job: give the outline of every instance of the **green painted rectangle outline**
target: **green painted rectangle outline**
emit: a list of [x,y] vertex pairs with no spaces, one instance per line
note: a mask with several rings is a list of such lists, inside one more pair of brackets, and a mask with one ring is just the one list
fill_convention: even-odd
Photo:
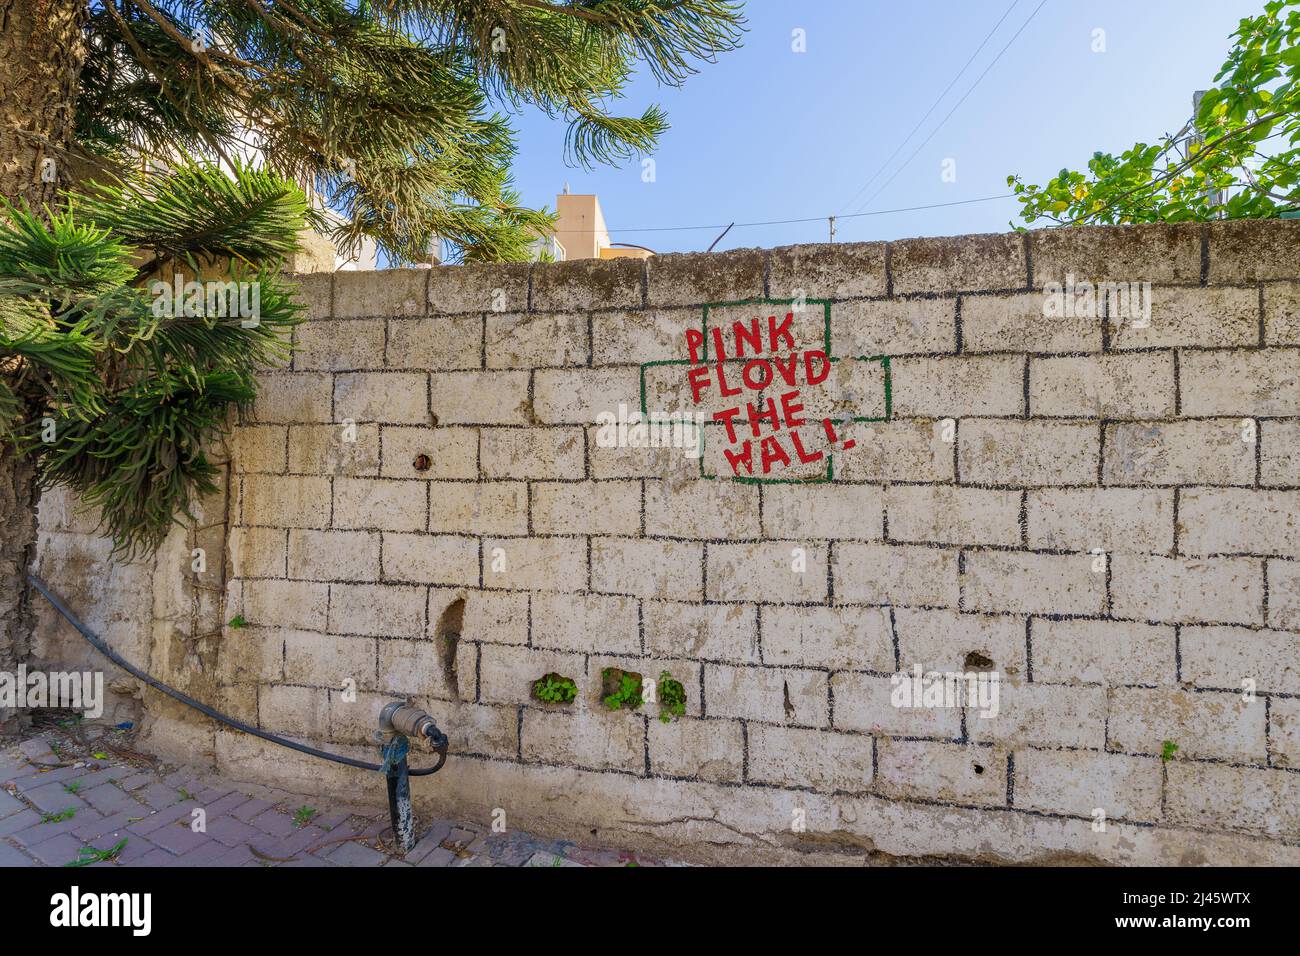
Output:
[[[829,361],[836,362],[841,360],[832,354],[831,337],[831,301],[824,299],[749,299],[705,304],[702,308],[701,330],[704,337],[704,361],[708,361],[708,319],[710,310],[716,308],[750,305],[792,305],[796,303],[822,305],[824,314],[823,347]],[[871,356],[851,356],[851,360],[879,362],[882,368],[885,405],[884,416],[858,417],[831,419],[836,425],[848,422],[860,423],[887,422],[892,420],[892,373],[890,355],[879,354]],[[641,363],[639,369],[640,411],[647,424],[687,424],[683,422],[663,421],[649,417],[645,370],[652,367],[676,365],[692,365],[691,359],[669,359]],[[834,477],[834,452],[828,454],[827,472],[825,476],[808,479],[780,479],[735,475],[730,480],[748,484],[805,484],[830,482]],[[700,479],[715,480],[720,476],[705,474],[706,428],[693,424],[700,432]]]

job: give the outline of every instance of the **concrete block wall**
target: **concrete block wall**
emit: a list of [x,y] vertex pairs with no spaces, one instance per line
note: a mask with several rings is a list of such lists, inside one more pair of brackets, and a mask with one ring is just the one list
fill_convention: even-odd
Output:
[[[616,260],[302,276],[312,320],[297,330],[292,367],[266,373],[255,407],[233,432],[227,619],[240,613],[249,626],[224,631],[218,674],[226,703],[265,728],[367,754],[378,708],[394,697],[422,702],[452,734],[454,753],[444,772],[416,783],[419,800],[488,821],[498,807],[516,824],[702,859],[947,859],[976,861],[1158,863],[1300,862],[1300,223],[1245,222],[1076,229]],[[835,355],[888,356],[889,395],[865,415],[829,482],[708,480],[679,448],[601,447],[596,415],[639,406],[644,364],[687,358],[686,329],[700,328],[705,305],[735,317],[783,313],[805,297]],[[382,794],[376,778],[298,761],[245,736],[218,732],[206,746],[230,772]],[[997,674],[999,715],[986,719],[967,707],[898,708],[891,701],[891,674],[922,670]],[[1071,280],[1151,284],[1149,323],[1112,314],[1044,315],[1045,288]],[[681,680],[687,713],[664,724],[654,703],[611,713],[600,701],[604,667]],[[551,671],[575,680],[578,698],[567,707],[533,701],[531,683]]]

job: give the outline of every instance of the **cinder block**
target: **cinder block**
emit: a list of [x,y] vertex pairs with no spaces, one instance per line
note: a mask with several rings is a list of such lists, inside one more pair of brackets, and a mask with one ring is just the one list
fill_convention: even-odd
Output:
[[462,532],[479,535],[519,535],[527,533],[528,523],[527,485],[523,482],[474,482],[453,481],[431,483],[430,488],[429,532],[448,534]]
[[827,675],[822,672],[784,668],[756,667],[736,667],[718,664],[705,664],[704,671],[705,703],[707,714],[712,717],[731,717],[765,722],[816,727],[826,727],[828,719],[827,694]]
[[1280,416],[1300,415],[1300,348],[1275,348],[1256,351],[1229,350],[1184,353],[1181,358],[1180,377],[1182,393],[1182,411],[1183,415]]
[[[1023,675],[1026,670],[1026,632],[1024,618],[1000,615],[992,616],[928,609],[896,608],[894,612],[894,623],[898,638],[900,670],[909,671],[918,664],[926,672],[963,672],[988,669],[1008,678]],[[974,656],[981,657],[992,663],[975,664]]]
[[616,481],[600,482],[582,481],[578,482],[538,482],[532,485],[531,498],[532,529],[535,533],[600,534],[637,535],[640,527],[641,484],[635,481]]
[[756,249],[742,249],[702,256],[679,254],[658,255],[647,261],[647,305],[654,306],[698,305],[725,302],[761,297],[763,293],[764,253]]
[[1119,423],[1106,426],[1103,482],[1108,485],[1253,484],[1255,473],[1255,449],[1253,444],[1242,441],[1241,423],[1233,418],[1153,423]]
[[239,578],[254,577],[286,577],[286,534],[294,533],[277,528],[248,528],[238,527],[230,529],[229,546],[229,556],[234,576]]
[[232,463],[237,473],[284,473],[286,466],[286,446],[288,429],[282,425],[253,425],[234,428],[231,433],[231,445]]
[[378,640],[378,687],[393,694],[448,700],[456,699],[458,695],[452,672],[454,656],[443,640],[436,638],[428,640]]
[[744,663],[758,663],[758,629],[755,606],[735,604],[705,606],[654,600],[643,601],[644,628],[647,651],[661,657],[675,657]]
[[293,425],[288,428],[288,469],[291,473],[348,475],[357,477],[378,475],[380,458],[379,426],[374,424],[351,425],[324,425]]
[[1288,345],[1300,345],[1300,282],[1291,282],[1268,283],[1263,287],[1264,305],[1265,342],[1268,346]]
[[858,794],[867,792],[873,784],[873,742],[870,736],[791,727],[752,724],[748,726],[749,744],[748,778],[752,782],[785,787],[810,788],[818,792]]
[[500,264],[465,263],[461,265],[436,267],[428,271],[428,300],[431,313],[519,312],[528,309],[530,263]]
[[[620,447],[616,426],[598,425],[589,426],[586,431],[587,451],[591,477],[598,480],[642,478],[659,478],[683,481],[698,479],[701,474],[701,452],[699,430],[688,423],[682,426],[680,447],[661,446],[651,447],[648,440],[637,445],[627,444]],[[697,453],[692,457],[688,450],[692,443]]]
[[945,417],[1019,415],[1023,413],[1023,390],[1025,359],[1018,355],[962,356],[900,358],[893,362],[893,402],[895,414],[904,417]]
[[1094,556],[1087,554],[1054,555],[1024,552],[968,551],[965,556],[962,590],[965,608],[971,610],[1038,614],[1102,614],[1106,606],[1106,576],[1104,571],[1094,570]]
[[1160,760],[1116,754],[1081,751],[1052,751],[1024,749],[1015,753],[1016,780],[1014,798],[1016,806],[1047,812],[1095,818],[1095,811],[1101,809],[1106,820],[1158,821],[1161,816],[1162,773]]
[[477,538],[454,535],[440,535],[423,533],[411,534],[385,532],[382,536],[382,570],[385,581],[448,585],[476,586],[479,581],[479,543]]
[[832,243],[795,245],[775,248],[769,251],[768,282],[769,294],[775,298],[812,298],[835,299],[885,295],[887,291],[886,258],[886,244],[881,242],[865,243]]
[[956,298],[929,298],[849,301],[833,303],[831,309],[833,354],[840,357],[886,355],[895,356],[954,352],[956,347]]
[[360,689],[371,690],[376,688],[376,642],[374,638],[342,637],[312,632],[293,630],[284,633],[284,679],[287,683],[323,687],[341,688],[350,680]]
[[523,704],[531,701],[531,689],[535,681],[549,673],[556,673],[574,680],[578,688],[578,698],[568,708],[583,711],[599,691],[599,681],[588,681],[584,655],[525,647],[486,643],[481,646],[479,666],[480,698],[483,702],[503,704]]
[[648,722],[651,774],[679,778],[685,777],[713,782],[738,782],[742,779],[744,744],[742,725],[739,721],[679,718],[666,723],[653,718]]
[[1133,315],[1110,319],[1112,349],[1190,346],[1205,347],[1236,347],[1257,345],[1259,336],[1259,316],[1258,293],[1255,288],[1177,288],[1157,285],[1150,290],[1150,320],[1144,328]]
[[480,368],[482,360],[483,315],[476,314],[456,317],[437,316],[426,318],[388,320],[384,365],[389,368],[443,371]]
[[497,428],[483,428],[480,437],[480,464],[483,478],[538,479],[579,479],[584,477],[586,451],[584,445],[585,437],[582,429],[561,427],[523,429]]
[[442,425],[505,424],[515,425],[528,424],[532,421],[527,372],[485,371],[434,373],[429,376],[429,404],[433,423]]
[[449,736],[449,753],[459,755],[481,755],[503,759],[514,759],[518,751],[518,708],[476,704],[464,702],[454,705],[439,701],[430,701],[426,706],[437,716],[439,724]]
[[835,601],[841,603],[885,604],[956,607],[959,599],[958,572],[958,551],[934,547],[857,544],[846,543],[835,546],[832,561]]
[[255,580],[242,581],[242,603],[240,611],[249,624],[322,631],[326,629],[328,601],[328,585],[303,581]]
[[328,738],[329,732],[328,691],[323,689],[280,685],[269,685],[261,689],[259,696],[258,723],[262,729],[317,739]]
[[414,269],[389,269],[385,270],[341,270],[334,273],[333,314],[336,319],[363,316],[407,316],[426,314],[426,286],[430,270]]
[[1259,422],[1260,460],[1260,484],[1264,486],[1282,486],[1293,487],[1300,486],[1300,420],[1268,420]]
[[846,481],[882,482],[901,481],[921,481],[944,482],[953,480],[955,463],[954,441],[944,441],[944,422],[925,419],[897,419],[886,423],[854,424],[852,434],[858,444],[850,451],[836,456],[836,477]]
[[396,638],[422,638],[425,633],[425,614],[427,599],[425,589],[421,587],[391,584],[332,584],[330,588],[329,630],[334,633]]
[[1036,416],[1123,418],[1159,418],[1173,415],[1175,410],[1175,366],[1173,352],[1130,353],[1082,357],[1036,358],[1030,361],[1030,413]]
[[597,416],[603,413],[617,415],[620,403],[631,409],[639,406],[640,380],[637,368],[615,368],[538,370],[534,376],[533,407],[537,421],[542,423],[588,425],[597,421]]
[[256,475],[250,474],[242,478],[242,524],[285,527],[323,527],[329,522],[330,479],[322,477]]
[[645,769],[645,719],[624,714],[603,714],[593,711],[563,712],[526,709],[523,716],[521,747],[524,760],[571,767],[643,773]]
[[250,418],[258,422],[332,422],[332,403],[333,381],[330,375],[323,373],[304,373],[276,372],[256,375],[257,391]]
[[896,295],[917,292],[945,292],[969,290],[1008,290],[1026,287],[1028,276],[1023,236],[1014,233],[972,235],[953,237],[909,239],[890,243],[893,291]]
[[[392,531],[421,531],[427,525],[427,486],[425,482],[359,478],[339,478],[334,480],[333,499],[333,527],[343,529],[368,529]],[[323,507],[317,498],[317,508]]]
[[1235,554],[1253,554],[1300,557],[1300,492],[1250,489],[1194,489],[1183,490],[1180,503],[1180,549],[1188,555]]
[[960,479],[963,483],[1030,486],[1091,485],[1096,483],[1100,440],[1100,426],[1093,422],[993,419],[970,419],[961,421],[958,433]]
[[515,369],[580,365],[585,364],[589,352],[587,316],[573,313],[549,314],[512,313],[488,313],[486,317],[486,364],[489,369]]
[[422,373],[398,372],[362,372],[335,375],[334,392],[335,421],[376,422],[410,424],[429,424],[429,413],[427,403],[427,376]]
[[587,538],[532,537],[528,538],[485,538],[482,543],[484,587],[571,593],[585,590],[587,583]]
[[[461,427],[423,427],[383,426],[381,430],[382,460],[381,474],[388,478],[435,480],[442,479],[475,479],[478,475],[479,433],[477,429]],[[420,470],[422,454],[429,459],[427,469]]]
[[596,651],[607,654],[636,655],[640,653],[639,616],[638,602],[634,598],[593,595],[573,595],[537,594],[532,598],[533,646],[586,653]]
[[827,553],[824,547],[797,541],[710,545],[707,552],[706,595],[711,600],[765,601],[773,603],[823,601],[827,598]]
[[578,259],[548,263],[538,263],[533,270],[532,308],[538,311],[586,310],[598,308],[634,308],[642,306],[645,263],[641,259],[617,258],[612,260],[592,259]]
[[1016,491],[996,490],[930,485],[895,485],[885,491],[885,500],[889,522],[890,541],[950,544],[977,544],[1019,546],[1021,540],[1020,517],[1021,494]]
[[637,365],[645,362],[688,358],[685,336],[687,328],[702,329],[703,311],[697,307],[676,309],[655,309],[636,311],[599,311],[591,315],[591,352],[594,365]]
[[1187,626],[1182,629],[1180,639],[1182,682],[1199,687],[1225,689],[1241,693],[1247,690],[1270,693],[1300,694],[1300,634],[1276,630],[1255,630],[1238,627],[1208,626]]
[[[759,492],[756,486],[721,480],[711,481],[700,480],[674,481],[648,480],[645,484],[646,533],[650,535],[692,538],[750,538],[760,536]],[[625,508],[636,509],[640,502],[630,496]]]
[[967,804],[1005,805],[1007,797],[1007,752],[999,748],[979,747],[938,741],[881,739],[877,741],[878,791],[887,797],[932,799]]
[[1300,276],[1300,224],[1286,220],[1262,220],[1243,219],[1206,223],[1209,258],[1208,280],[1212,285],[1278,279],[1290,279]]
[[290,577],[309,580],[366,582],[378,580],[380,569],[380,534],[367,531],[334,531],[290,530],[288,544],[288,568]]
[[1030,237],[1034,270],[1034,286],[1041,287],[1047,282],[1063,282],[1073,273],[1078,281],[1100,281],[1198,283],[1201,271],[1201,227],[1198,223],[1128,225],[1035,230]]
[[834,727],[843,730],[852,730],[894,736],[954,739],[961,737],[961,707],[897,706],[892,701],[894,690],[890,677],[853,672],[838,672],[831,675],[830,688],[834,703]]
[[1268,605],[1268,626],[1300,631],[1300,562],[1277,560],[1268,560],[1266,568],[1269,598]]
[[1263,568],[1261,560],[1244,558],[1190,559],[1120,554],[1111,557],[1112,612],[1116,617],[1166,623],[1263,624]]
[[775,485],[763,487],[762,532],[766,537],[793,538],[880,540],[883,532],[882,488],[872,486],[819,483]]
[[764,661],[768,665],[851,669],[892,672],[894,668],[893,638],[888,610],[881,608],[836,608],[787,605],[762,608],[762,642]]
[[1100,352],[1102,347],[1102,320],[1098,315],[1076,316],[1050,316],[1046,314],[1047,298],[1042,291],[990,296],[962,296],[960,302],[963,351],[968,352],[1024,352],[1037,353],[1068,352]]
[[698,601],[703,597],[703,546],[698,544],[674,541],[611,537],[591,538],[591,587],[593,591],[667,600]]
[[1269,700],[1270,712],[1270,749],[1273,765],[1293,769],[1300,767],[1300,698],[1286,698],[1276,697]]
[[1206,758],[1261,763],[1266,756],[1265,719],[1266,706],[1263,697],[1245,703],[1239,693],[1190,692],[1179,688],[1115,688],[1110,691],[1109,744],[1111,748],[1134,754],[1161,755],[1165,740],[1177,745],[1173,760]]
[[[464,599],[461,633],[463,639],[502,644],[527,644],[529,637],[529,595],[522,593],[480,590],[470,592]],[[428,620],[437,621],[451,600],[458,600],[459,591],[446,591],[434,588],[430,592],[430,608]]]
[[300,273],[288,274],[283,277],[294,287],[296,301],[306,306],[305,319],[320,320],[330,318],[332,311],[333,271],[320,273]]
[[1107,705],[1105,692],[1101,687],[1035,684],[1024,682],[1000,681],[997,714],[974,709],[968,712],[966,726],[969,737],[976,741],[1008,743],[1015,746],[1062,747],[1101,749],[1105,746]]
[[1261,769],[1214,764],[1177,761],[1169,765],[1166,809],[1167,819],[1171,824],[1258,834],[1293,842],[1300,838],[1300,775],[1280,769]]
[[1177,666],[1174,627],[1135,622],[1091,620],[1059,620],[1035,618],[1032,623],[1032,648],[1034,681],[1047,684],[1170,685],[1175,682]]
[[1027,498],[1028,546],[1035,549],[1089,551],[1098,547],[1108,552],[1121,551],[1145,553],[1171,551],[1174,538],[1173,491],[1164,489],[1088,488],[1030,490]]
[[332,319],[301,324],[294,329],[293,365],[295,370],[313,370],[338,371],[383,368],[384,362],[385,320],[378,318],[370,319],[348,320]]

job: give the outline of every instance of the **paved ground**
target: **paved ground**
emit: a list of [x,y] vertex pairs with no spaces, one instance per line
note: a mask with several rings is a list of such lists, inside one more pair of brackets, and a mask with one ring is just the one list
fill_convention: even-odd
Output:
[[[168,767],[131,750],[129,730],[78,723],[48,721],[24,741],[0,749],[0,866],[632,866],[664,864],[623,852],[539,838],[522,833],[493,834],[488,827],[456,821],[419,822],[420,842],[405,858],[395,853],[386,809],[349,807],[282,791],[222,781],[198,770]],[[203,810],[203,829],[195,830],[196,810]],[[382,793],[382,778],[375,774],[376,793]]]

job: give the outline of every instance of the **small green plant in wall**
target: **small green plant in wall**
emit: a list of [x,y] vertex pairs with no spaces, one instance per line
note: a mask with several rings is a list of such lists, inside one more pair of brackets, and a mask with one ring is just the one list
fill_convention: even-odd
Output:
[[1173,756],[1179,749],[1179,745],[1171,740],[1165,740],[1162,745],[1161,754],[1161,760],[1165,762],[1172,760]]
[[674,679],[669,672],[665,670],[661,674],[658,681],[657,688],[660,706],[659,718],[662,723],[669,723],[674,718],[684,715],[686,698],[684,686],[681,682]]
[[577,687],[574,681],[557,673],[548,673],[534,682],[532,686],[532,695],[535,699],[544,703],[559,704],[567,704],[572,702],[577,694]]
[[242,614],[237,614],[228,622],[228,626],[233,629],[241,629],[247,626],[248,623]]
[[642,675],[634,672],[626,672],[616,668],[605,668],[602,672],[602,699],[606,707],[612,712],[623,708],[634,709],[642,705]]

